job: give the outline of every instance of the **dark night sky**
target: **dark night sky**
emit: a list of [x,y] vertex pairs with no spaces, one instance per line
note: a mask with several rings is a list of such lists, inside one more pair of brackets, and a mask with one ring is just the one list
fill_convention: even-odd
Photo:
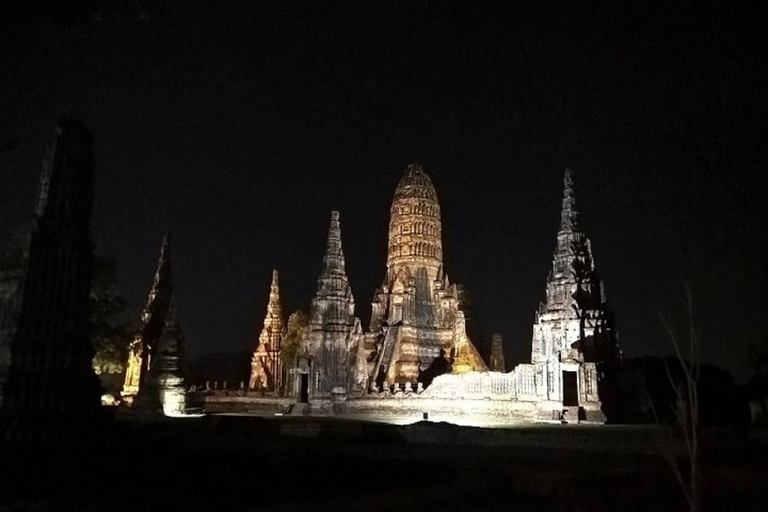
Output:
[[95,133],[97,173],[93,234],[98,251],[118,258],[120,285],[137,317],[145,300],[164,230],[172,233],[177,297],[191,353],[252,350],[265,312],[271,268],[280,269],[285,310],[306,309],[317,285],[330,209],[341,210],[343,242],[358,314],[367,325],[374,288],[383,280],[389,204],[405,165],[415,160],[427,168],[441,199],[446,271],[472,293],[481,351],[487,350],[492,332],[503,333],[508,357],[522,361],[529,353],[533,313],[542,297],[558,224],[564,167],[574,168],[579,209],[617,318],[626,356],[669,353],[656,312],[661,309],[678,321],[684,282],[691,286],[706,359],[732,372],[743,382],[749,375],[747,344],[768,334],[767,155],[765,134],[768,42],[758,9],[745,2],[625,8],[622,2],[506,2],[515,5],[481,12],[466,4],[417,2],[378,8],[371,3],[145,2],[85,2],[74,8],[9,9],[0,20],[0,140],[19,144],[0,156],[0,234],[30,220],[44,148],[58,115],[66,111],[84,120]]

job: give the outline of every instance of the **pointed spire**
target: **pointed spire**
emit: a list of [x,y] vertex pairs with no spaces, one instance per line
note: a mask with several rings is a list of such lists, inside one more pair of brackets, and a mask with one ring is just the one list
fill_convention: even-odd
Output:
[[579,214],[576,208],[576,203],[575,192],[573,186],[573,173],[570,168],[566,168],[564,178],[564,194],[562,202],[561,220],[560,231],[565,232],[579,231]]
[[141,396],[151,360],[155,354],[159,339],[163,332],[170,303],[173,293],[171,263],[170,235],[166,232],[164,236],[153,284],[150,291],[147,304],[142,312],[142,319],[143,325],[141,331],[142,354],[140,363],[139,382],[139,392]]
[[267,313],[268,317],[273,317],[277,316],[282,318],[282,311],[280,299],[278,275],[278,272],[275,268],[272,273],[272,278]]
[[326,247],[326,251],[323,262],[324,268],[324,272],[336,272],[345,273],[345,261],[342,247],[340,226],[339,217],[339,212],[334,210],[331,214],[331,220]]
[[[170,236],[168,232],[166,232],[163,239],[157,265],[152,287],[149,293],[147,303],[142,313],[142,320],[145,325],[155,312],[160,312],[164,320],[172,292],[170,281],[171,279],[171,264],[170,259],[171,255]],[[160,303],[156,303],[159,295],[164,295]]]
[[257,350],[279,350],[282,339],[285,329],[285,323],[283,319],[282,308],[279,291],[278,278],[278,271],[273,269],[267,313],[264,320],[264,325],[260,335]]
[[279,292],[278,271],[273,269],[268,306],[262,329],[258,339],[256,349],[252,357],[251,374],[249,381],[249,388],[253,389],[261,386],[270,391],[274,391],[280,388],[282,380],[282,366],[280,358],[281,345],[286,332],[286,326],[283,318]]
[[[332,211],[331,220],[321,274],[318,279],[318,290],[312,302],[310,320],[314,325],[325,325],[329,323],[335,323],[347,325],[351,325],[354,307],[354,299],[345,269],[345,262],[341,240],[341,235],[338,211]],[[338,307],[330,308],[331,316],[325,316],[327,308],[318,306],[329,300],[339,302]]]
[[339,216],[339,211],[332,211],[329,231],[327,241],[325,254],[323,258],[323,268],[318,283],[318,294],[326,294],[333,291],[340,291],[332,288],[340,288],[333,283],[340,278],[346,283],[347,277],[345,271],[345,260],[342,246]]

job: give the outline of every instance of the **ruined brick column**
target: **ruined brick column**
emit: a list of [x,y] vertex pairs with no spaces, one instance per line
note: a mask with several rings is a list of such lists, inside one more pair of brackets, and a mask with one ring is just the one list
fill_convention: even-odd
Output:
[[506,371],[502,340],[502,335],[497,333],[492,335],[492,344],[490,362],[490,370],[496,372],[504,372]]
[[92,135],[81,122],[62,117],[58,122],[54,141],[49,145],[41,176],[39,196],[18,317],[11,347],[11,362],[0,416],[2,420],[2,438],[7,442],[33,445],[46,444],[65,438],[73,442],[89,434],[97,418],[100,406],[100,384],[91,367],[94,351],[89,335],[89,299],[93,261],[93,250],[89,232],[93,201],[94,164]]

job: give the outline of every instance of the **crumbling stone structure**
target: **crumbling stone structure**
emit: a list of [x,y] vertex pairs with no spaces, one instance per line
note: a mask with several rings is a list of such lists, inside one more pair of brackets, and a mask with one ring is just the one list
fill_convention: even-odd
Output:
[[259,336],[256,349],[252,357],[249,389],[260,389],[268,391],[276,391],[282,387],[283,375],[280,353],[282,341],[286,333],[286,326],[283,315],[280,299],[278,279],[278,271],[273,269],[269,300],[262,330]]
[[501,334],[495,333],[492,337],[491,352],[489,368],[491,372],[506,372],[505,359]]
[[369,374],[372,382],[377,385],[411,382],[414,387],[436,358],[447,356],[452,359],[454,372],[487,371],[486,365],[467,336],[460,287],[451,283],[443,268],[442,230],[440,208],[436,192],[429,177],[421,166],[413,164],[408,166],[396,189],[390,212],[387,270],[384,281],[375,293],[372,308],[370,334],[366,336],[366,349],[369,353]]
[[166,234],[163,240],[152,287],[149,293],[147,303],[142,312],[142,327],[140,332],[129,347],[129,355],[124,386],[122,393],[125,403],[142,400],[145,407],[154,408],[160,408],[159,396],[156,390],[143,390],[157,350],[159,340],[165,328],[166,319],[173,294],[169,236]]
[[[440,210],[433,184],[420,166],[410,165],[397,187],[391,209],[387,271],[383,285],[374,294],[370,331],[363,333],[359,319],[354,316],[354,299],[345,270],[338,211],[333,213],[317,292],[311,304],[309,333],[301,340],[296,364],[289,369],[288,396],[298,402],[310,402],[298,408],[305,413],[338,414],[359,417],[412,418],[426,414],[431,418],[477,425],[503,424],[523,420],[542,420],[604,422],[599,385],[604,384],[605,369],[620,358],[612,315],[606,301],[602,282],[595,271],[590,241],[580,229],[571,172],[566,169],[565,188],[558,241],[547,283],[547,298],[537,312],[533,335],[531,364],[522,364],[506,373],[501,334],[493,335],[490,372],[467,335],[461,287],[451,284],[443,269]],[[215,407],[219,410],[228,399],[217,397]]]
[[620,357],[612,313],[608,307],[603,283],[596,272],[590,241],[580,228],[571,170],[566,168],[560,225],[551,270],[547,279],[545,302],[541,303],[536,313],[533,330],[531,365],[520,365],[517,370],[527,393],[541,400],[562,402],[564,410],[571,408],[580,414],[586,413],[599,415],[601,404],[598,389],[598,365],[615,361]]
[[184,362],[185,364],[185,346],[182,330],[176,313],[175,299],[172,298],[168,310],[163,331],[158,341],[157,348],[151,362],[145,388],[155,393],[162,407],[162,411],[165,416],[184,416],[187,410]]
[[92,368],[94,351],[89,335],[89,299],[93,261],[93,250],[90,238],[90,220],[92,211],[94,172],[93,137],[81,122],[62,117],[58,122],[54,141],[49,145],[40,180],[40,190],[15,329],[11,346],[11,364],[5,386],[5,397],[0,411],[3,439],[12,443],[43,444],[76,432],[81,436],[96,422],[100,404],[100,384]]
[[354,316],[354,298],[345,269],[345,260],[342,246],[339,213],[333,210],[317,292],[311,302],[308,335],[300,341],[297,366],[291,370],[290,395],[298,398],[300,402],[306,402],[310,399],[342,398],[354,388],[364,388],[365,382],[356,381],[355,361],[363,336],[360,320]]

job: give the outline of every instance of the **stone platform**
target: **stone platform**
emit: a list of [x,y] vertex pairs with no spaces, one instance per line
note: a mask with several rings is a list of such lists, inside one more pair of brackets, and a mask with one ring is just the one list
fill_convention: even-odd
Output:
[[561,414],[564,409],[561,402],[544,401],[534,402],[490,400],[449,399],[400,394],[388,397],[373,395],[362,398],[334,401],[330,400],[314,401],[310,403],[296,403],[294,399],[271,397],[213,394],[205,398],[205,411],[210,414],[237,414],[261,416],[283,415],[320,416],[380,421],[397,424],[409,424],[425,419],[479,427],[499,427],[528,422],[587,423],[602,424],[606,419],[600,410],[583,410],[580,419],[575,412],[569,412],[564,419]]

